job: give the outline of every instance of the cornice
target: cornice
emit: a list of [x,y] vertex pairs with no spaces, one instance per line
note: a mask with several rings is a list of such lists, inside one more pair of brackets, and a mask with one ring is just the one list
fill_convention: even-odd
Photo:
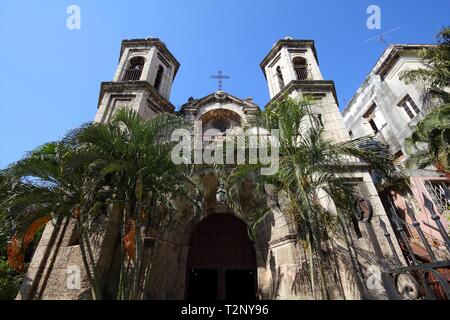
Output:
[[102,82],[100,92],[99,98],[98,105],[99,106],[106,92],[111,93],[121,93],[127,91],[132,92],[138,90],[145,90],[157,105],[161,107],[164,111],[172,113],[175,109],[175,106],[171,104],[168,100],[161,96],[157,90],[146,81],[129,81],[125,82]]

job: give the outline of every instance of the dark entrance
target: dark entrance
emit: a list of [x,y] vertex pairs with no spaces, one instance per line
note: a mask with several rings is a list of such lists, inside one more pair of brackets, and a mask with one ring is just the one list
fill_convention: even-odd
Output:
[[248,236],[246,224],[232,214],[213,214],[206,218],[194,229],[191,239],[187,263],[187,300],[254,300],[256,293],[256,258],[253,244]]

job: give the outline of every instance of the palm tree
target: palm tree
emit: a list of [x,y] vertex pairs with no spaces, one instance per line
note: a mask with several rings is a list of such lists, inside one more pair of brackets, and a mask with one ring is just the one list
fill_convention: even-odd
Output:
[[418,123],[412,136],[406,140],[406,146],[407,152],[410,156],[407,162],[407,166],[423,168],[433,165],[439,171],[450,177],[450,157],[449,153],[450,149],[450,137],[449,133],[450,125],[450,95],[448,89],[450,86],[450,27],[446,27],[439,32],[438,37],[438,45],[434,47],[423,49],[419,54],[425,67],[414,70],[409,70],[403,73],[401,77],[407,84],[421,82],[425,87],[425,100],[432,101],[432,108],[428,110],[428,114]]
[[23,159],[9,166],[3,173],[7,180],[7,191],[0,200],[0,205],[8,215],[8,219],[14,226],[15,236],[9,246],[10,258],[13,262],[19,257],[16,268],[23,268],[21,257],[38,230],[50,220],[58,226],[72,218],[76,218],[79,232],[80,244],[84,265],[91,287],[93,299],[101,299],[101,291],[98,284],[95,267],[92,263],[92,250],[90,244],[87,225],[99,214],[99,210],[105,203],[98,196],[101,185],[99,180],[86,175],[88,154],[81,155],[73,141],[74,131],[60,141],[47,143],[31,152]]
[[144,250],[143,241],[150,226],[156,227],[162,231],[170,225],[176,217],[177,202],[182,201],[192,204],[195,212],[200,212],[200,206],[197,201],[200,193],[191,169],[187,166],[175,165],[171,159],[171,151],[174,145],[170,140],[170,135],[173,130],[186,125],[180,117],[168,113],[160,114],[148,120],[144,120],[134,111],[127,109],[120,109],[116,114],[111,123],[92,123],[81,129],[77,136],[78,143],[82,149],[98,156],[90,165],[98,176],[109,181],[109,192],[112,196],[112,200],[121,213],[121,267],[118,299],[142,299],[150,266],[143,263]]
[[450,179],[450,104],[448,104],[437,108],[432,111],[423,119],[418,123],[411,137],[406,140],[406,150],[410,156],[407,162],[408,167],[414,167],[425,168],[432,165],[439,171],[443,173]]
[[99,299],[103,297],[99,276],[96,269],[96,260],[91,239],[98,230],[94,227],[100,219],[112,207],[121,213],[120,226],[121,260],[120,284],[118,298],[123,299],[141,299],[148,278],[149,266],[143,266],[142,259],[144,255],[143,242],[147,229],[153,227],[163,230],[176,220],[177,206],[180,202],[192,204],[195,213],[201,213],[199,202],[201,194],[191,168],[173,163],[171,159],[172,143],[169,138],[173,130],[186,125],[179,117],[169,114],[161,114],[149,120],[143,120],[135,111],[120,109],[116,114],[111,123],[91,123],[73,131],[60,141],[45,144],[27,155],[24,159],[8,167],[3,173],[9,179],[7,195],[0,198],[1,208],[5,209],[16,227],[16,236],[19,252],[24,250],[24,243],[29,242],[30,228],[35,231],[36,227],[51,219],[59,224],[71,217],[76,219],[79,233],[83,261],[94,299]]
[[[368,163],[371,168],[387,175],[395,170],[388,147],[372,143],[370,138],[362,138],[342,143],[335,143],[324,138],[322,127],[314,125],[315,117],[312,106],[314,102],[307,98],[297,100],[286,98],[280,102],[275,103],[249,121],[249,126],[263,128],[269,131],[275,129],[279,129],[279,170],[272,176],[261,176],[259,169],[264,165],[260,163],[253,165],[241,165],[234,168],[227,178],[227,191],[231,204],[238,214],[248,215],[253,222],[252,229],[263,220],[270,211],[265,207],[261,207],[256,213],[246,212],[240,201],[240,194],[246,183],[256,184],[255,190],[263,191],[268,187],[274,185],[287,196],[289,208],[286,213],[297,225],[298,239],[304,246],[309,258],[309,271],[312,291],[314,296],[317,287],[321,288],[323,298],[327,297],[324,269],[325,254],[324,245],[330,246],[330,241],[338,226],[348,219],[353,202],[358,195],[355,189],[344,177],[349,173],[349,162],[359,159]],[[324,205],[321,199],[328,198],[333,200],[336,210]],[[319,270],[320,284],[316,284],[315,270]],[[262,199],[264,195],[257,197]]]
[[436,99],[435,104],[437,105],[450,103],[450,93],[447,91],[450,86],[450,27],[445,27],[437,34],[437,45],[432,47],[424,48],[419,52],[419,56],[426,68],[420,68],[413,70],[408,70],[402,73],[400,78],[407,84],[421,82],[425,88],[425,100]]

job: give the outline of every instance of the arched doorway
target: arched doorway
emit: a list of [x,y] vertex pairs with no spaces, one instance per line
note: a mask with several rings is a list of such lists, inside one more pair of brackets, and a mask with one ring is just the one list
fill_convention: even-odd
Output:
[[197,225],[192,234],[187,262],[187,273],[186,296],[188,300],[254,300],[256,293],[256,258],[253,243],[248,236],[246,224],[232,214],[214,214],[209,216]]

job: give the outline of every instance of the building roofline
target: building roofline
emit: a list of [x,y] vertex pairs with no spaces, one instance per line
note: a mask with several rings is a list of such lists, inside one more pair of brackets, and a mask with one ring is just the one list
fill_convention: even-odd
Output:
[[382,76],[386,74],[396,62],[398,58],[400,53],[408,50],[412,51],[416,51],[425,48],[429,48],[434,47],[437,45],[429,44],[393,44],[386,48],[380,57],[374,65],[361,83],[353,96],[342,111],[343,116],[347,112],[349,108],[354,102],[361,92],[363,88],[368,81],[372,75],[378,75]]
[[204,105],[209,103],[212,101],[225,102],[230,101],[247,108],[255,108],[259,110],[259,106],[251,100],[247,99],[242,99],[223,91],[219,91],[207,95],[199,99],[195,99],[181,106],[180,112],[183,112],[185,108],[199,108]]
[[383,76],[389,71],[398,58],[400,53],[407,51],[416,51],[425,48],[432,47],[435,45],[425,44],[394,44],[390,49],[390,51],[384,59],[382,58],[387,54],[388,49],[386,49],[382,56],[374,67],[373,70],[375,74]]
[[147,47],[155,46],[163,52],[175,65],[174,77],[174,79],[176,75],[180,66],[179,62],[175,57],[168,49],[165,43],[158,38],[147,38],[143,39],[131,39],[123,40],[121,46],[120,56],[121,58],[124,51],[127,47],[144,46],[149,46]]

